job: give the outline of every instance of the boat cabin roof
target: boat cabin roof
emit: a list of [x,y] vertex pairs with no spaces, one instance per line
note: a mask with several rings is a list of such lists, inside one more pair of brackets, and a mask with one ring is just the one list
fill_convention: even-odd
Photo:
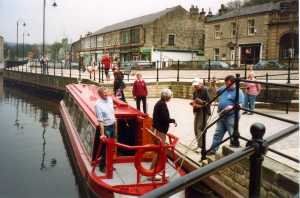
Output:
[[[95,112],[95,107],[96,101],[100,98],[97,92],[97,91],[99,87],[95,85],[81,84],[70,84],[66,86],[66,89],[77,102],[89,118],[93,125],[97,127],[98,123]],[[143,113],[132,107],[126,103],[111,95],[111,98],[112,96],[115,107],[115,115],[117,119],[124,118],[141,116],[145,117],[148,115]]]

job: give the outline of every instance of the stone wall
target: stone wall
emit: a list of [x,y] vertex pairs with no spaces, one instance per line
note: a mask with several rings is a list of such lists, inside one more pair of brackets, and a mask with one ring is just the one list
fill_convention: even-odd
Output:
[[[203,42],[204,34],[204,21],[200,17],[199,13],[194,16],[181,7],[178,8],[171,12],[166,15],[153,23],[153,44],[154,48],[172,49],[177,50],[175,49],[182,50],[187,50],[196,49],[194,50],[204,49],[204,40]],[[168,45],[168,34],[175,34],[175,46]]]
[[[265,156],[263,163],[262,172],[262,176],[261,197],[273,198],[276,197],[285,197],[287,198],[292,197],[296,197],[299,192],[299,171],[285,165],[279,162]],[[245,159],[233,165],[218,172],[215,176],[224,183],[239,193],[244,197],[248,197],[249,177],[249,159]],[[231,147],[223,146],[222,156],[217,157],[217,159],[230,154],[235,151]]]
[[[236,18],[232,18],[224,20],[205,23],[205,57],[209,59],[214,59],[214,48],[219,48],[220,52],[219,53],[221,57],[227,60],[231,60],[230,53],[230,49],[228,43],[236,43],[236,37],[231,35],[231,23],[236,22]],[[268,36],[268,30],[269,14],[260,14],[252,16],[241,16],[239,20],[238,44],[242,44],[261,43],[262,47],[262,58],[266,58],[266,49],[268,48],[267,44]],[[256,33],[253,35],[248,35],[248,19],[255,19],[255,25]],[[221,36],[220,39],[215,39],[215,25],[220,25]]]

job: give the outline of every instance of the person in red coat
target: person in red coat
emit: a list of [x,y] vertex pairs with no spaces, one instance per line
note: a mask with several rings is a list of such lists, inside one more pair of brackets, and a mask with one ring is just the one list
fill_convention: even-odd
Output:
[[136,101],[137,109],[140,110],[140,104],[141,100],[143,104],[143,112],[146,113],[147,113],[147,109],[146,98],[148,94],[148,92],[147,87],[145,82],[142,78],[142,75],[139,73],[136,74],[137,79],[135,81],[133,85],[132,93],[134,98]]
[[101,62],[102,66],[103,65],[105,73],[106,79],[108,81],[110,80],[109,71],[109,70],[111,66],[111,62],[110,58],[108,54],[106,54],[102,57]]

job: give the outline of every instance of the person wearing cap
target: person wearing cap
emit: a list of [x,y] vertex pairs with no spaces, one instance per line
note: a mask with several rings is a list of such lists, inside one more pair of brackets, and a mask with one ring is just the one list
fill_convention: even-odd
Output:
[[237,92],[235,86],[235,77],[231,75],[229,75],[225,77],[225,85],[218,89],[217,89],[215,85],[213,87],[216,93],[218,94],[222,93],[219,98],[218,109],[217,111],[222,118],[217,121],[216,125],[216,129],[213,138],[212,144],[210,150],[211,151],[206,154],[208,155],[212,155],[216,153],[223,138],[227,130],[230,136],[234,135],[233,134],[234,128],[234,118],[235,118],[233,109],[236,104],[235,103],[236,94],[239,94],[239,105],[241,106],[244,100],[244,95],[242,90],[240,89],[238,93]]
[[[168,133],[170,123],[173,123],[176,128],[177,124],[175,120],[175,119],[170,118],[167,102],[169,102],[172,96],[172,91],[169,89],[163,89],[161,92],[161,97],[159,101],[155,104],[153,112],[153,123],[152,127],[154,128],[154,133],[161,139],[163,143],[165,143],[166,137],[167,131]],[[156,155],[155,155],[152,162],[151,167],[152,170],[156,165],[158,160]],[[154,178],[155,179],[159,179],[159,176]],[[157,141],[156,143],[158,144],[161,142]]]
[[194,151],[199,152],[202,147],[202,133],[206,126],[208,117],[211,115],[210,105],[206,105],[211,99],[210,95],[208,91],[207,87],[204,86],[200,78],[196,78],[192,80],[193,92],[193,99],[191,103],[189,104],[193,107],[194,117],[194,131],[197,142],[198,149],[197,147]]

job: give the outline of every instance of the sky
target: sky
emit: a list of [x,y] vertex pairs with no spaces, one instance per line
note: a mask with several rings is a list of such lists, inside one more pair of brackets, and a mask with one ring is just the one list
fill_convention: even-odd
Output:
[[[198,6],[201,11],[203,7],[207,13],[209,8],[215,13],[216,13],[222,3],[226,3],[231,0],[105,0],[55,0],[57,7],[52,7],[54,0],[46,0],[46,43],[52,43],[66,37],[72,42],[78,40],[80,36],[90,31],[93,32],[107,25],[108,25],[155,12],[179,5],[183,7],[188,11],[192,4]],[[17,33],[16,32],[18,20],[27,23],[25,27],[19,26],[19,42],[22,42],[22,36],[23,32],[31,34],[25,37],[25,43],[42,43],[42,16],[43,0],[0,0],[0,35],[3,36],[6,42],[16,42]]]

